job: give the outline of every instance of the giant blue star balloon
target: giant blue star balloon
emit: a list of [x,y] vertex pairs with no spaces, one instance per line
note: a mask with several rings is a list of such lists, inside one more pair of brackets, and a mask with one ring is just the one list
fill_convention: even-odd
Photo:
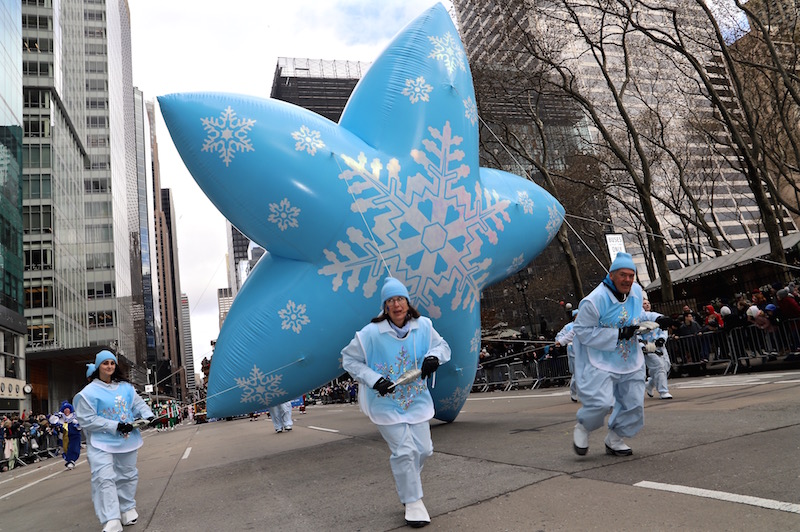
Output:
[[510,173],[479,167],[477,108],[469,68],[461,42],[446,9],[438,3],[404,28],[371,66],[353,92],[338,124],[294,105],[270,99],[218,93],[174,94],[158,98],[165,121],[185,164],[201,188],[233,225],[267,250],[236,297],[216,342],[208,390],[208,414],[217,417],[236,415],[284,402],[343,374],[340,351],[381,308],[379,287],[389,272],[408,286],[412,301],[451,345],[453,359],[439,369],[432,393],[438,420],[454,421],[467,398],[476,372],[480,342],[480,290],[518,271],[551,242],[563,219],[563,207],[549,194],[530,181]]

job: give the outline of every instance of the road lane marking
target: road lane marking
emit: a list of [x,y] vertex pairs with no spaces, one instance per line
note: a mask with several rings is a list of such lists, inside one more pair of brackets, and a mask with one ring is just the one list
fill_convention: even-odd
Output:
[[800,504],[791,503],[762,498],[705,489],[647,481],[640,481],[633,486],[672,492],[685,494],[754,506],[771,509],[800,514]]
[[182,457],[182,460],[184,460],[188,458],[192,449],[192,447],[187,447]]
[[29,483],[19,488],[1,496],[0,497],[0,501],[33,486],[41,482],[49,479],[54,477],[67,471],[66,468],[65,470],[56,472],[46,476],[38,480]]
[[317,430],[322,431],[334,433],[339,433],[340,431],[338,430],[325,428],[313,426],[308,426],[309,429]]

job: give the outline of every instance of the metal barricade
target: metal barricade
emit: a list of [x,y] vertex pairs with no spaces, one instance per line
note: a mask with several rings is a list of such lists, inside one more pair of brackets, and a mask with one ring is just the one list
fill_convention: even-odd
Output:
[[711,365],[725,363],[725,374],[733,368],[733,355],[726,339],[727,333],[720,331],[718,332],[707,332],[685,337],[673,337],[667,340],[666,348],[670,358],[671,365],[679,371],[693,369],[697,371],[701,371]]
[[776,327],[765,330],[752,325],[747,327],[734,329],[729,332],[728,344],[734,356],[735,372],[741,367],[749,368],[755,365],[761,365],[773,362],[789,362],[795,360],[800,360],[800,320],[786,320]]
[[533,384],[532,388],[536,388],[541,387],[544,383],[548,383],[558,381],[563,381],[568,384],[571,374],[569,370],[568,356],[564,355],[556,357],[547,357],[535,360],[536,374],[536,378]]

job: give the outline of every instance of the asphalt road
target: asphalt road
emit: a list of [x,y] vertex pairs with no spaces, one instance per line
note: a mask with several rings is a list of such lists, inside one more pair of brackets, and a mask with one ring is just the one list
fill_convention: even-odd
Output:
[[[571,439],[577,405],[571,403],[565,388],[472,394],[455,423],[431,423],[435,451],[422,475],[426,504],[433,521],[425,530],[493,531],[624,530],[780,531],[800,530],[800,370],[671,380],[672,401],[646,398],[646,428],[629,442],[635,453],[630,458],[605,455],[602,429],[591,434],[589,454],[581,458],[573,453]],[[294,431],[276,435],[266,415],[253,422],[246,419],[181,426],[170,432],[147,431],[139,456],[138,523],[125,531],[376,531],[406,529],[388,462],[388,450],[378,432],[355,405],[310,406],[306,414],[294,413]],[[91,505],[89,468],[83,455],[74,471],[65,471],[62,459],[51,459],[0,474],[0,531],[102,530]]]

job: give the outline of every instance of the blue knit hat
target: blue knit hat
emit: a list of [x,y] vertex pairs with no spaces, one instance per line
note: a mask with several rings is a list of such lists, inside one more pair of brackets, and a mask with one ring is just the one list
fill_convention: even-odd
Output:
[[623,252],[618,252],[616,256],[609,269],[609,273],[610,272],[620,269],[630,269],[636,272],[636,267],[630,254]]
[[381,292],[381,299],[382,303],[385,303],[387,299],[397,296],[404,296],[407,300],[410,299],[408,291],[405,285],[395,278],[391,277],[387,277],[384,282]]
[[117,364],[118,362],[117,357],[111,352],[107,350],[101,350],[96,356],[94,364],[96,368],[100,366],[104,360],[113,360]]
[[88,378],[92,376],[96,370],[96,365],[93,363],[89,363],[87,364],[86,377]]

